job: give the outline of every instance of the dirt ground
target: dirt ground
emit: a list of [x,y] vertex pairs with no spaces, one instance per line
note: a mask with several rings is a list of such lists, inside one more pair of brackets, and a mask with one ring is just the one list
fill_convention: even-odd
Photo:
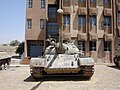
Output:
[[10,67],[9,69],[5,70],[1,70],[0,73],[0,90],[120,90],[120,69],[115,67],[114,65],[95,65],[95,72],[91,80],[88,80],[84,78],[80,77],[73,76],[67,77],[59,76],[61,77],[45,77],[44,79],[36,81],[31,77],[29,71],[29,67]]

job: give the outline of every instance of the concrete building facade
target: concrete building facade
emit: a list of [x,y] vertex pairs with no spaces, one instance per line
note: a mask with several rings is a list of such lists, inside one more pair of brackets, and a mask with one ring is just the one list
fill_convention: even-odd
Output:
[[92,56],[95,60],[95,62],[112,62],[114,55],[115,48],[120,44],[118,40],[120,32],[120,0],[33,0],[26,0],[26,22],[25,43],[25,51],[26,57],[28,56],[35,57],[43,55],[46,47],[48,45],[46,40],[48,37],[50,35],[58,41],[59,39],[59,33],[58,22],[59,20],[57,11],[59,8],[59,4],[62,7],[63,11],[62,22],[63,38],[63,42],[67,40],[69,40],[73,41],[76,46],[87,56]]

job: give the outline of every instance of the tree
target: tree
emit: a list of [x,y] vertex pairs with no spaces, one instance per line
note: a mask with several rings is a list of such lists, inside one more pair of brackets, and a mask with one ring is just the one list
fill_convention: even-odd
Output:
[[23,42],[19,44],[16,50],[16,54],[17,53],[20,55],[22,55],[24,51],[24,42]]
[[17,40],[12,40],[14,41],[11,41],[9,45],[12,46],[17,46],[21,43]]

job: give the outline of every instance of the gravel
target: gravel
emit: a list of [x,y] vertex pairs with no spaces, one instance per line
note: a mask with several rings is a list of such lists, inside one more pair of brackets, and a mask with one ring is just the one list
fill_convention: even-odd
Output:
[[1,70],[0,73],[0,90],[120,90],[120,69],[115,67],[115,65],[103,65],[99,64],[101,65],[95,65],[95,72],[91,80],[88,80],[84,78],[80,77],[50,77],[46,77],[42,80],[35,81],[30,75],[29,71],[29,67],[28,66],[24,67],[10,67],[9,69],[5,70]]

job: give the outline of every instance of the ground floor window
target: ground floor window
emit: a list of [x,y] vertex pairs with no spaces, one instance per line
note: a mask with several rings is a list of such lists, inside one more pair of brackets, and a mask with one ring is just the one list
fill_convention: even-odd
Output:
[[111,41],[104,41],[104,51],[111,51]]
[[96,41],[90,41],[89,44],[89,51],[96,51]]
[[78,41],[78,47],[80,51],[85,51],[85,41]]

